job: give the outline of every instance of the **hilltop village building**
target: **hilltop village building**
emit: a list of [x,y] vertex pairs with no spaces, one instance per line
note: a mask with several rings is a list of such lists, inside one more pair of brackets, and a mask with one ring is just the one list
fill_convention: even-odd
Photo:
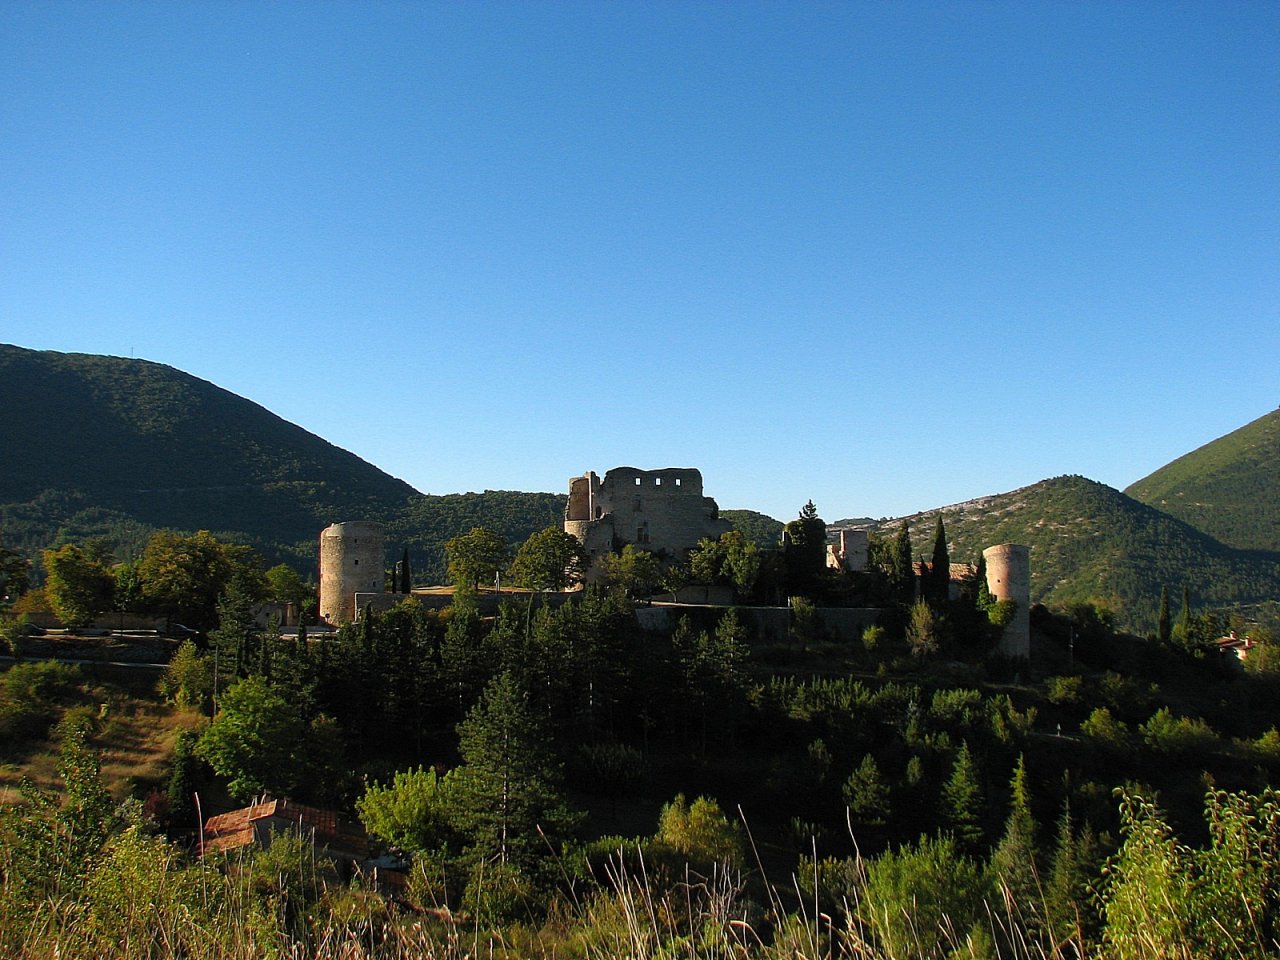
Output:
[[600,577],[600,559],[630,543],[661,558],[680,559],[704,537],[717,538],[732,526],[720,517],[717,501],[704,495],[701,472],[692,468],[669,468],[645,471],[633,467],[618,467],[607,471],[602,481],[593,471],[570,480],[563,530],[580,540],[589,558],[586,580],[591,581]]

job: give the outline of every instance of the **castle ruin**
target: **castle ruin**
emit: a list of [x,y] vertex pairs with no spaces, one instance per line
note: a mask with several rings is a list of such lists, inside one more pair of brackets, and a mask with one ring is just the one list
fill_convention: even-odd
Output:
[[668,468],[657,470],[618,467],[607,471],[602,481],[593,471],[571,479],[563,529],[581,542],[589,560],[586,580],[598,579],[600,559],[630,543],[661,558],[680,559],[704,537],[717,538],[732,528],[729,522],[720,518],[716,500],[704,496],[701,472],[692,468]]

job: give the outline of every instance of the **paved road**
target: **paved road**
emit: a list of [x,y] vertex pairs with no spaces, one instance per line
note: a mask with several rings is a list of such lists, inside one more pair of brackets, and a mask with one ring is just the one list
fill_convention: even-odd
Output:
[[80,659],[52,657],[28,656],[17,659],[10,656],[0,656],[0,663],[27,662],[53,660],[58,662],[76,665],[89,665],[144,669],[162,671],[167,668],[168,663],[155,663],[135,661],[111,661],[90,658]]

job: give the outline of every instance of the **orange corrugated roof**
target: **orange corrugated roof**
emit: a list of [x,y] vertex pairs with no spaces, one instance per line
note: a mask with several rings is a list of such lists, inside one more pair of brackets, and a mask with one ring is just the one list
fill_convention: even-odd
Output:
[[285,800],[267,800],[250,806],[209,818],[205,823],[203,850],[227,850],[247,845],[254,841],[254,823],[261,820],[277,818],[295,822],[314,831],[315,841],[323,845],[346,842],[359,844],[365,842],[367,834],[359,825],[343,821],[335,811],[310,806]]

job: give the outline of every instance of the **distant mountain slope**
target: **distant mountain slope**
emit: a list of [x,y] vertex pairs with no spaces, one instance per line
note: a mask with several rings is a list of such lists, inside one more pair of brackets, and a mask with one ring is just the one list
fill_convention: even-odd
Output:
[[248,400],[168,366],[140,360],[38,351],[0,344],[0,530],[6,546],[32,557],[49,544],[100,536],[112,541],[122,556],[136,555],[155,529],[210,530],[222,537],[251,543],[273,560],[286,558],[304,572],[313,568],[317,533],[330,522],[366,518],[388,523],[388,563],[408,544],[419,581],[443,577],[442,542],[477,525],[491,526],[515,543],[562,517],[564,495],[492,491],[427,498],[405,483]]
[[0,474],[0,504],[27,503],[52,491],[82,494],[86,505],[157,527],[246,531],[261,540],[286,544],[313,537],[325,523],[357,517],[381,518],[399,514],[416,492],[411,486],[249,401],[171,367],[142,360],[36,351],[0,345],[0,446],[5,464]]
[[[945,507],[910,517],[917,557],[930,549],[935,514],[942,512],[953,562],[974,560],[986,546],[1009,541],[1031,545],[1033,601],[1063,606],[1097,596],[1115,604],[1122,623],[1135,630],[1152,630],[1161,586],[1167,585],[1176,608],[1184,584],[1190,587],[1195,605],[1226,605],[1255,602],[1280,596],[1280,554],[1231,549],[1183,522],[1100,483],[1076,476],[1063,476],[1007,493]],[[901,518],[875,525],[884,530],[896,530]]]
[[1280,551],[1280,410],[1274,411],[1177,459],[1127,488],[1125,494],[1170,514],[1237,548]]
[[784,523],[769,516],[749,509],[729,509],[720,511],[721,518],[727,520],[735,530],[740,531],[748,539],[765,549],[775,548],[779,545]]

